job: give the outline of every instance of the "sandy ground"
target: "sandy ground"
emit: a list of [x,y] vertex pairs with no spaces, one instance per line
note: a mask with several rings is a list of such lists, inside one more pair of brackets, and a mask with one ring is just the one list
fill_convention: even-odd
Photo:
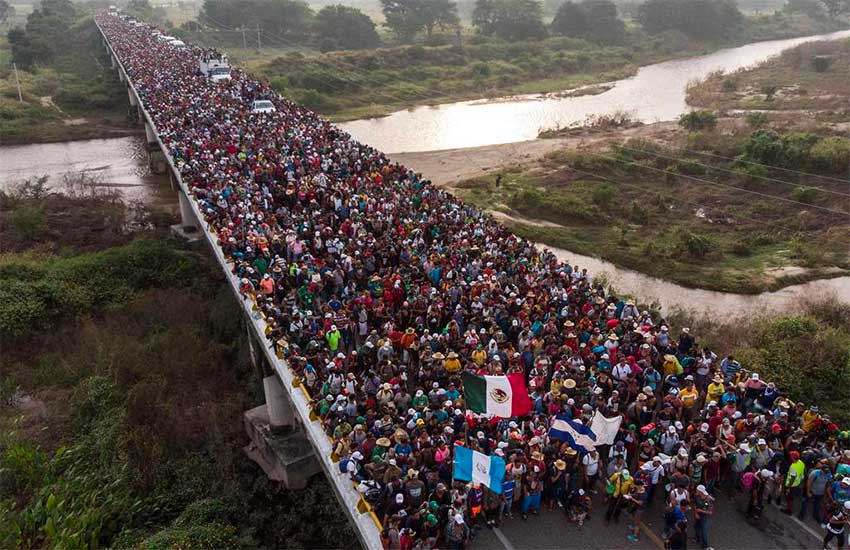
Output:
[[566,137],[553,138],[469,148],[393,154],[392,160],[397,161],[423,174],[438,186],[449,186],[458,181],[498,171],[502,167],[528,164],[553,151],[568,148],[573,149],[594,146],[631,137],[649,137],[663,141],[678,128],[676,122],[660,122],[622,130],[586,131]]

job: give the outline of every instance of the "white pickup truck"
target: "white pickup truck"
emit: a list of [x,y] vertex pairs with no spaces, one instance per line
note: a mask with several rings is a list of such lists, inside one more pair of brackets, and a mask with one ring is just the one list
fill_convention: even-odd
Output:
[[223,56],[219,58],[207,58],[201,57],[199,61],[199,70],[203,75],[214,82],[220,82],[232,79],[231,78],[231,70],[228,61],[227,56]]

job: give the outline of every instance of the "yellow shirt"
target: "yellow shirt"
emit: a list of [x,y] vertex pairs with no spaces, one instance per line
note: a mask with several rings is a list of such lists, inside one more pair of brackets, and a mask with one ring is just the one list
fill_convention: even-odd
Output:
[[811,431],[814,427],[815,423],[820,414],[807,410],[802,414],[803,423],[802,428],[805,432]]
[[707,388],[707,392],[709,400],[713,400],[719,403],[721,399],[723,394],[725,393],[725,389],[723,383],[716,383],[712,382]]
[[472,352],[472,358],[476,364],[480,366],[484,364],[486,360],[487,356],[487,352],[482,349],[478,349]]
[[448,373],[455,373],[459,371],[461,367],[461,364],[458,358],[451,358],[444,361],[444,367]]
[[612,475],[609,481],[614,487],[613,497],[617,497],[628,494],[634,482],[631,476],[627,479],[621,479],[621,473],[618,472]]
[[681,390],[679,394],[679,398],[682,402],[685,407],[690,407],[696,404],[699,397],[699,391],[694,387],[689,389],[687,388]]

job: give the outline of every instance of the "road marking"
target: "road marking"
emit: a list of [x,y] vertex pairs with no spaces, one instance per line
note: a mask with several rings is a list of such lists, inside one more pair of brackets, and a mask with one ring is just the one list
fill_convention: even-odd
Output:
[[824,537],[802,521],[792,515],[788,517],[801,527],[809,534],[818,540],[822,540]]
[[638,525],[643,533],[660,549],[658,550],[664,550],[665,546],[663,540],[650,528],[641,520]]
[[506,550],[515,550],[513,546],[506,536],[503,533],[497,526],[493,531]]

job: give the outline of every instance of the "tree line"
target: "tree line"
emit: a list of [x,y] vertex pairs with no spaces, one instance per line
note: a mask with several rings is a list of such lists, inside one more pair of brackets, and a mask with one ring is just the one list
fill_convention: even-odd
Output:
[[[293,43],[318,46],[323,50],[338,49],[362,49],[376,47],[382,42],[374,21],[358,9],[340,5],[327,6],[315,13],[304,0],[205,0],[199,20],[204,25],[219,29],[266,29],[279,39]],[[511,41],[535,39],[553,35],[581,38],[604,44],[618,44],[625,34],[626,26],[616,5],[610,0],[565,1],[559,4],[550,23],[546,24],[546,13],[552,13],[552,0],[476,0],[472,14],[472,25],[480,35]],[[650,34],[673,30],[698,39],[726,38],[738,30],[744,18],[734,0],[647,0],[637,7],[636,22]],[[411,43],[422,38],[431,38],[436,31],[459,35],[458,4],[452,0],[380,0],[385,21],[383,25],[397,43]],[[840,17],[850,12],[850,0],[788,0],[785,10],[790,13],[804,13],[813,17]]]

